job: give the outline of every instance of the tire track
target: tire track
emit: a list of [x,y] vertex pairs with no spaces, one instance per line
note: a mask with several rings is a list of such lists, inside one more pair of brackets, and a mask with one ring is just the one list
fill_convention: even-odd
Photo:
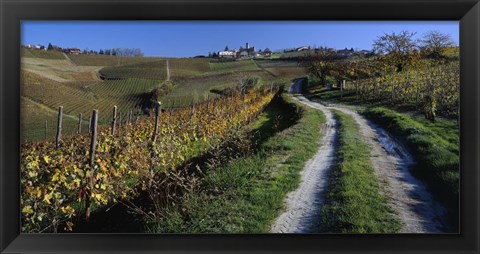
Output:
[[330,170],[335,160],[334,156],[337,136],[337,125],[336,120],[330,110],[319,109],[326,115],[326,122],[321,129],[322,135],[320,142],[320,147],[314,157],[308,160],[304,168],[301,173],[301,182],[298,188],[288,194],[286,202],[287,209],[277,218],[271,228],[271,233],[311,233],[318,232],[320,227],[319,222],[320,214],[329,180]]

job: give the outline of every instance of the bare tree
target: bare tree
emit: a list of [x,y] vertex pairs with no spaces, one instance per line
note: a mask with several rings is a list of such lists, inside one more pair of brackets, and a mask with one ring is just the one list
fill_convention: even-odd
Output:
[[422,49],[426,51],[429,57],[436,59],[440,59],[440,58],[444,57],[445,49],[455,46],[455,44],[452,39],[450,35],[441,33],[437,31],[429,31],[423,35],[423,37],[420,42],[421,42]]
[[384,35],[378,37],[374,42],[374,51],[379,54],[385,55],[388,60],[389,64],[396,68],[397,72],[401,72],[407,67],[412,66],[414,61],[417,59],[417,54],[419,49],[418,42],[419,41],[412,38],[417,34],[413,32],[403,31],[398,34],[394,32],[390,34],[385,33]]

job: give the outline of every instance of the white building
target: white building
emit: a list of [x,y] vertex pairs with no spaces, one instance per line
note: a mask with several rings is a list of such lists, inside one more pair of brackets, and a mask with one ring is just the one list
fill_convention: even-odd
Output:
[[218,57],[221,58],[237,58],[238,50],[225,50],[227,51],[222,51],[218,52]]
[[296,48],[295,51],[301,51],[310,50],[310,46],[303,46]]

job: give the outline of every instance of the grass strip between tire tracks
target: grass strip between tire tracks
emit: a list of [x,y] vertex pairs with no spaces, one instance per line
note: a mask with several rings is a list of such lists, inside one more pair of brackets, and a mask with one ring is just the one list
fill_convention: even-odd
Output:
[[337,163],[332,172],[331,178],[331,184],[322,213],[322,231],[340,233],[390,233],[397,232],[401,227],[401,222],[396,215],[391,207],[388,206],[388,200],[381,192],[381,187],[377,178],[374,174],[374,169],[370,159],[371,155],[369,147],[362,139],[359,127],[353,117],[337,110],[333,110],[334,114],[338,121],[339,132],[337,154]]

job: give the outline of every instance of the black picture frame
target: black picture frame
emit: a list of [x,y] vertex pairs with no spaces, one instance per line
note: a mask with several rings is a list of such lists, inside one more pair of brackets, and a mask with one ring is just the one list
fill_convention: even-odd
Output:
[[[299,253],[303,252],[324,253],[479,253],[479,199],[480,139],[480,3],[476,0],[328,0],[322,1],[300,0],[161,0],[157,1],[145,0],[138,1],[130,0],[107,1],[103,0],[0,0],[1,36],[0,48],[1,52],[0,121],[0,253],[196,253]],[[424,234],[347,234],[310,235],[248,234],[242,235],[196,234],[20,234],[19,182],[20,140],[20,91],[19,87],[20,57],[20,20],[456,20],[460,20],[461,102],[460,138],[461,146],[461,193],[460,234],[444,234],[440,235]]]

